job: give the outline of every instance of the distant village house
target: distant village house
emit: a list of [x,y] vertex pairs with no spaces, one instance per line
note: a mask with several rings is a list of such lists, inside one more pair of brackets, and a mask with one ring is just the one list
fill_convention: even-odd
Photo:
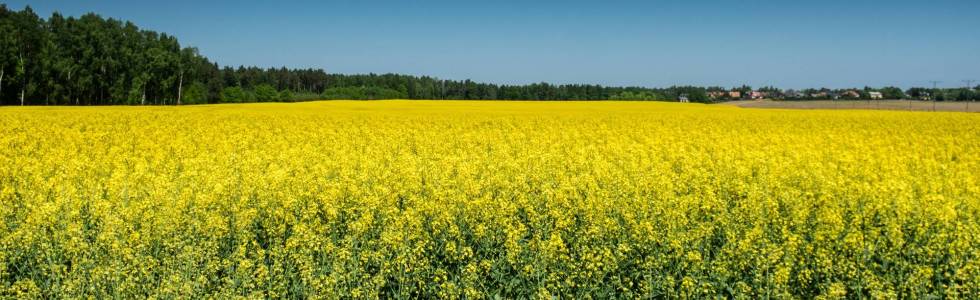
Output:
[[859,99],[861,96],[859,92],[853,90],[849,90],[842,93],[840,94],[841,98],[850,99]]
[[721,91],[710,91],[712,92],[708,92],[707,94],[710,99],[718,99],[723,97],[727,95],[727,92]]

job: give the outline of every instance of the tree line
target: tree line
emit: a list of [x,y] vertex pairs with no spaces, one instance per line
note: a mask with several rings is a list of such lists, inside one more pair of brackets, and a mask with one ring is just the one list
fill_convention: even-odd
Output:
[[478,99],[549,100],[598,100],[602,99],[663,100],[677,96],[671,89],[652,89],[637,87],[606,87],[598,85],[554,85],[546,83],[523,85],[500,85],[474,82],[470,80],[444,80],[432,77],[391,74],[362,74],[358,75],[330,74],[321,69],[299,69],[220,66],[200,54],[196,48],[181,46],[176,37],[140,28],[131,22],[107,18],[91,13],[78,17],[66,17],[56,12],[46,19],[40,17],[29,7],[15,12],[0,3],[0,105],[105,105],[222,103],[229,102],[297,101],[320,99]]
[[[445,80],[433,77],[392,74],[331,74],[321,69],[300,69],[221,66],[200,54],[196,48],[181,46],[176,37],[140,28],[131,22],[107,18],[91,13],[77,17],[66,17],[56,12],[46,19],[38,16],[29,6],[19,11],[9,10],[5,4],[0,4],[0,105],[107,105],[229,103],[279,101],[299,101],[321,99],[351,99],[358,100],[381,99],[540,100],[646,100],[675,101],[683,96],[693,102],[717,102],[731,99],[722,87],[675,86],[664,88],[630,87],[614,87],[586,84],[550,84],[502,85],[461,80]],[[964,98],[972,99],[980,94],[969,90],[951,98],[948,94],[930,90],[924,92],[953,100]],[[785,92],[774,87],[761,88],[772,98],[787,97]],[[817,90],[807,91],[803,100],[823,95]],[[751,92],[751,87],[743,86],[732,90]],[[911,90],[903,94],[908,95],[921,91]]]

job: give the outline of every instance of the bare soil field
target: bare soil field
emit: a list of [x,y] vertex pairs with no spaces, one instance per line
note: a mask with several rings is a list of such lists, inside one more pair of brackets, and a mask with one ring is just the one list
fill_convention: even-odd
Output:
[[804,100],[796,101],[758,100],[746,100],[742,101],[737,101],[725,102],[724,104],[737,106],[745,108],[771,108],[794,109],[863,109],[929,111],[935,110],[939,111],[980,112],[980,102],[936,102],[913,100],[873,100],[869,101],[865,100],[816,100],[808,101]]

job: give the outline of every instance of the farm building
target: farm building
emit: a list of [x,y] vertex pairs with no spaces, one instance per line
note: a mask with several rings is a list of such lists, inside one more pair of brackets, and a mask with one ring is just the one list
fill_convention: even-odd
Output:
[[849,91],[845,91],[840,94],[840,97],[846,99],[858,99],[861,97],[860,93],[854,90],[847,90]]
[[716,99],[721,98],[727,95],[727,92],[721,91],[710,91],[712,92],[708,92],[707,94],[710,99]]
[[883,99],[883,96],[881,92],[869,92],[869,94],[870,98],[876,100]]

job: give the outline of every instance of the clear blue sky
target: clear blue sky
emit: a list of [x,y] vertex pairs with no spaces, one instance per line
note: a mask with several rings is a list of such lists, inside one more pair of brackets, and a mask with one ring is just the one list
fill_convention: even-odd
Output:
[[42,1],[3,1],[14,10],[29,4],[45,18],[54,10],[73,17],[88,12],[135,22],[140,27],[176,35],[183,44],[198,47],[201,53],[223,65],[313,67],[339,73],[391,72],[500,83],[595,83],[614,85],[667,86],[677,84],[714,85],[775,85],[784,88],[874,86],[927,86],[929,80],[943,80],[942,86],[962,86],[963,79],[980,79],[980,0],[811,1],[761,0],[725,1],[313,1],[169,1],[48,0]]

